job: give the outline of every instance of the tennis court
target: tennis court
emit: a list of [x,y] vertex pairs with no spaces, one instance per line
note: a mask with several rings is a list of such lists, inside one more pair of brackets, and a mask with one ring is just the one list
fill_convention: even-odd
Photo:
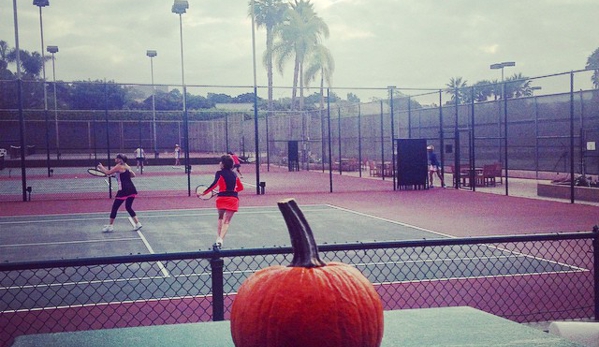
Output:
[[[493,235],[527,235],[590,230],[596,220],[598,207],[451,189],[431,189],[423,191],[394,191],[392,180],[374,179],[347,174],[334,176],[330,193],[328,172],[313,171],[291,172],[274,168],[261,172],[260,181],[266,181],[266,194],[254,194],[257,176],[250,165],[244,165],[245,191],[241,193],[241,208],[234,218],[222,252],[222,286],[214,287],[213,245],[217,218],[213,201],[202,201],[187,194],[187,176],[182,170],[169,167],[149,167],[134,179],[141,192],[133,205],[144,226],[139,232],[132,232],[125,210],[121,210],[115,223],[115,233],[104,234],[100,230],[107,221],[111,201],[103,178],[88,177],[84,168],[64,168],[49,178],[42,172],[28,182],[52,185],[54,180],[86,182],[80,186],[94,187],[98,192],[81,192],[78,199],[41,197],[34,187],[31,202],[0,202],[0,261],[7,265],[34,261],[35,267],[24,265],[23,270],[3,272],[1,287],[3,300],[0,319],[11,332],[2,339],[8,342],[18,334],[180,323],[215,319],[215,288],[222,288],[223,313],[226,320],[237,288],[250,273],[265,266],[290,263],[289,240],[284,221],[276,206],[277,201],[291,197],[296,198],[313,230],[324,260],[350,263],[362,271],[375,285],[388,309],[469,305],[515,321],[534,321],[593,315],[593,268],[590,240],[568,239],[537,241],[497,240],[469,245],[453,244],[451,240],[469,241],[460,237],[487,237]],[[201,184],[211,183],[214,165],[193,167],[191,182]]]
[[[115,233],[100,233],[99,228],[106,215],[95,213],[38,216],[0,217],[0,228],[12,231],[0,233],[3,262],[45,261],[63,259],[121,256],[128,254],[146,254],[191,252],[210,249],[214,239],[215,211],[210,208],[187,210],[147,211],[138,215],[146,223],[142,230],[133,231],[124,216],[119,219]],[[584,268],[496,246],[481,246],[474,248],[442,245],[429,248],[426,254],[393,252],[383,249],[376,250],[366,258],[356,250],[327,254],[327,261],[351,262],[375,284],[403,283],[417,281],[435,281],[504,276],[536,275],[590,271]],[[138,301],[159,298],[135,290],[131,282],[146,282],[146,286],[156,279],[156,286],[165,286],[161,293],[170,292],[172,297],[189,296],[188,277],[200,277],[207,281],[212,274],[202,266],[179,268],[176,262],[142,262],[136,268],[126,264],[113,264],[79,274],[74,268],[65,267],[57,276],[55,269],[37,271],[29,283],[6,283],[12,277],[7,275],[1,289],[5,293],[14,292],[11,296],[26,296],[31,306],[21,307],[10,306],[18,302],[2,302],[1,312],[96,304],[100,302],[81,302],[81,297],[71,293],[98,293],[101,303]],[[413,240],[447,239],[448,235],[330,205],[307,205],[302,208],[319,242],[323,245],[352,243],[359,244]],[[245,248],[290,247],[285,224],[278,209],[270,207],[247,207],[240,210],[235,218],[235,223],[226,242],[226,248],[236,249]],[[234,271],[223,274],[228,293],[234,293],[245,277],[264,266],[260,262],[239,263]],[[269,262],[287,264],[288,253],[274,256]],[[211,295],[211,287],[200,287],[193,295],[206,296]],[[48,295],[48,287],[54,287],[58,290],[54,295]],[[119,288],[116,293],[107,289],[117,283]],[[68,277],[69,283],[52,283]],[[58,293],[66,289],[70,294],[66,296]]]

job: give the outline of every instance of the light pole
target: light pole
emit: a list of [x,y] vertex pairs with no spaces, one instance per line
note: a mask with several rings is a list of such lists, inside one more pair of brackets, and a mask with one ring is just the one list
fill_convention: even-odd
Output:
[[[259,129],[257,95],[256,53],[255,44],[255,1],[251,0],[251,14],[252,36],[253,79],[254,105],[253,104],[254,112],[254,126],[255,148],[255,157],[256,179],[256,192],[258,196],[260,194],[264,192],[259,188],[261,187],[260,176],[260,165],[261,157],[260,159],[259,138]],[[267,157],[268,159],[268,115],[266,121],[266,127]]]
[[51,177],[50,158],[49,138],[48,123],[48,107],[47,98],[46,81],[45,60],[44,45],[43,24],[42,7],[49,6],[49,0],[34,0],[32,4],[39,7],[40,30],[41,42],[42,68],[42,80],[44,103],[44,112],[46,123],[46,143],[47,161],[48,177]]
[[157,141],[156,124],[155,101],[155,96],[156,92],[154,82],[153,58],[157,56],[157,50],[147,50],[146,55],[150,57],[151,67],[151,71],[152,95],[152,103],[153,125],[153,135],[154,151],[155,159],[158,158]]
[[[504,162],[503,168],[504,167],[506,179],[505,182],[505,194],[508,195],[509,194],[508,187],[508,145],[507,141],[508,135],[508,120],[506,92],[506,88],[504,80],[504,67],[512,67],[517,64],[514,62],[503,62],[501,63],[495,63],[490,66],[491,69],[501,69],[502,81],[502,99],[503,103],[504,123],[503,144],[504,148],[503,149],[505,157],[502,161],[501,141],[500,144],[499,162]],[[499,119],[499,126],[501,129],[501,119]]]
[[502,84],[504,81],[504,68],[507,67],[512,67],[516,65],[516,63],[514,62],[504,62],[500,63],[497,63],[490,65],[490,69],[501,69],[501,78]]
[[184,160],[185,162],[185,170],[188,175],[188,194],[191,194],[190,176],[189,157],[189,140],[188,117],[186,105],[186,88],[184,76],[184,64],[183,39],[182,18],[182,14],[186,13],[186,11],[189,7],[189,4],[187,0],[174,0],[172,8],[172,12],[179,15],[180,33],[181,66],[183,97],[182,104],[183,102],[184,129],[184,133],[185,139],[184,138],[185,156]]
[[47,51],[52,54],[53,81],[54,105],[55,121],[56,143],[57,157],[58,161],[60,159],[59,138],[59,129],[58,122],[57,103],[56,86],[55,69],[55,53],[59,52],[58,46],[47,46]]

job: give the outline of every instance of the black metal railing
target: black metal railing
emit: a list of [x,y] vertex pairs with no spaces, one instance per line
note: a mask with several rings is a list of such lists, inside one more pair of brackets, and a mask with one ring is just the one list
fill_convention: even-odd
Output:
[[[375,285],[386,310],[467,305],[519,322],[549,321],[559,319],[599,319],[599,230],[596,226],[593,232],[512,236],[457,238],[444,238],[428,240],[320,245],[321,258],[327,262],[338,261],[354,265]],[[287,265],[291,259],[291,248],[262,248],[163,254],[134,255],[115,257],[0,264],[0,346],[8,346],[16,336],[25,334],[182,323],[227,319],[237,290],[246,278],[259,269],[274,265]]]

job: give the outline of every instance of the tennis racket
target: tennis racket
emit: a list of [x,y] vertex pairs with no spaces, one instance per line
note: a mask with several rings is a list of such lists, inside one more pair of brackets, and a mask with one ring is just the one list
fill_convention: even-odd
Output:
[[214,189],[206,194],[204,196],[203,193],[208,187],[204,185],[198,185],[195,189],[196,194],[199,199],[204,200],[210,200],[210,199],[218,194],[218,189]]
[[94,168],[89,168],[91,169],[87,169],[87,171],[90,175],[98,177],[107,177],[107,175],[103,172],[98,169]]

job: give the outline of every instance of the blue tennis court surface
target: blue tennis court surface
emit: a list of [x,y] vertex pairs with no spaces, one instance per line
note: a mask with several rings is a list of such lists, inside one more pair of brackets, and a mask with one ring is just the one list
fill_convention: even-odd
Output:
[[[9,262],[60,259],[133,254],[185,252],[210,249],[216,234],[217,214],[212,201],[197,203],[204,204],[206,208],[187,210],[141,211],[137,213],[144,227],[138,232],[131,231],[126,212],[121,210],[115,220],[115,233],[101,233],[102,226],[108,222],[108,213],[93,213],[37,216],[0,217],[0,260]],[[444,236],[434,232],[328,205],[309,205],[302,208],[319,244],[436,238]],[[225,248],[253,248],[279,246],[289,246],[290,242],[284,219],[276,207],[243,207],[234,217],[225,241]],[[107,210],[111,206],[107,200]]]
[[[216,211],[212,208],[188,210],[148,211],[138,214],[145,227],[134,233],[123,212],[117,220],[114,233],[103,233],[99,231],[107,217],[105,213],[0,218],[0,251],[4,262],[100,257],[135,254],[170,253],[208,250],[213,243],[216,224]],[[32,276],[19,277],[16,281],[8,275],[0,284],[0,294],[29,297],[31,300],[15,300],[0,306],[0,312],[14,312],[36,308],[86,305],[99,302],[109,303],[187,297],[207,297],[212,293],[209,284],[211,276],[209,260],[203,259],[173,261],[147,261],[90,266],[32,270]],[[400,284],[414,281],[468,279],[498,276],[516,276],[588,271],[584,269],[495,246],[483,245],[454,245],[456,246],[410,247],[405,248],[386,246],[381,248],[322,252],[323,260],[351,263],[375,284]],[[439,239],[447,236],[412,226],[328,205],[309,205],[302,208],[319,244],[406,240]],[[277,208],[242,208],[234,218],[224,249],[255,248],[290,245],[285,222]],[[253,272],[268,265],[289,263],[291,256],[286,254],[258,256],[239,256],[225,259],[224,279],[225,293],[235,293],[242,282]],[[140,291],[135,288],[140,283],[154,291]],[[32,305],[21,306],[24,301]]]

